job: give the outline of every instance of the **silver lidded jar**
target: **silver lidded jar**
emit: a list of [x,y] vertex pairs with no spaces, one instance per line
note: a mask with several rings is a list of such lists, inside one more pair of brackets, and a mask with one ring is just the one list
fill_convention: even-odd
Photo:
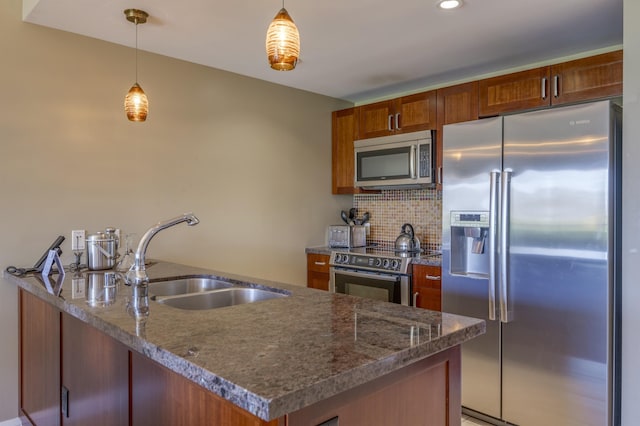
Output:
[[115,266],[118,255],[118,239],[114,228],[107,228],[105,233],[99,232],[89,235],[86,240],[87,250],[87,265],[89,270],[102,270],[111,269]]

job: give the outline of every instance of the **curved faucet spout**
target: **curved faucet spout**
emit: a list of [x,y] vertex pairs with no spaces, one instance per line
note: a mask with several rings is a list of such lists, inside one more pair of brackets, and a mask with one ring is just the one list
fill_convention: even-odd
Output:
[[148,229],[142,237],[135,253],[135,262],[127,274],[127,281],[129,284],[140,285],[145,285],[148,281],[148,277],[146,273],[145,262],[146,252],[150,241],[157,233],[165,229],[176,225],[185,221],[188,226],[193,226],[199,224],[199,219],[192,213],[186,213],[180,216],[160,222]]

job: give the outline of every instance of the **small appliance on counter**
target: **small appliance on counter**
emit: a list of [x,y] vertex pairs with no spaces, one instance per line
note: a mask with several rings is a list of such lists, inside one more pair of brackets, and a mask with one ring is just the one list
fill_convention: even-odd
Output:
[[87,265],[89,270],[102,270],[114,268],[118,253],[119,240],[115,228],[107,228],[105,232],[99,232],[89,235],[86,240],[87,248]]
[[421,253],[420,242],[416,236],[412,225],[406,222],[401,229],[401,234],[396,238],[395,243],[395,248],[396,252],[407,253]]
[[328,243],[331,248],[345,248],[362,247],[366,246],[366,229],[364,225],[330,225],[328,228]]

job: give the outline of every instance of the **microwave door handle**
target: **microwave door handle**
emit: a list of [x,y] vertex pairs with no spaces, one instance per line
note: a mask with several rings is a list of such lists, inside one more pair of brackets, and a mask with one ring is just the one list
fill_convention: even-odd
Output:
[[416,156],[417,146],[412,144],[410,152],[410,157],[409,161],[410,165],[410,175],[411,179],[416,179]]

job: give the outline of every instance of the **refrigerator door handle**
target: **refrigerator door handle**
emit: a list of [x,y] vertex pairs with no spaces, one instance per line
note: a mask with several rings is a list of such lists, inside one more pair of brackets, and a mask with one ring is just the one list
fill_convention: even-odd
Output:
[[496,312],[496,280],[498,271],[496,260],[498,249],[497,243],[498,219],[500,203],[499,191],[501,174],[499,170],[494,170],[490,172],[490,199],[489,222],[489,244],[490,249],[489,254],[488,300],[488,319],[494,321],[497,319]]
[[503,169],[501,187],[502,187],[500,205],[501,203],[499,243],[499,261],[500,275],[499,292],[500,320],[504,323],[509,323],[512,319],[512,313],[509,308],[509,293],[510,287],[508,269],[509,271],[508,258],[509,228],[510,228],[510,201],[511,179],[513,171],[510,169]]

